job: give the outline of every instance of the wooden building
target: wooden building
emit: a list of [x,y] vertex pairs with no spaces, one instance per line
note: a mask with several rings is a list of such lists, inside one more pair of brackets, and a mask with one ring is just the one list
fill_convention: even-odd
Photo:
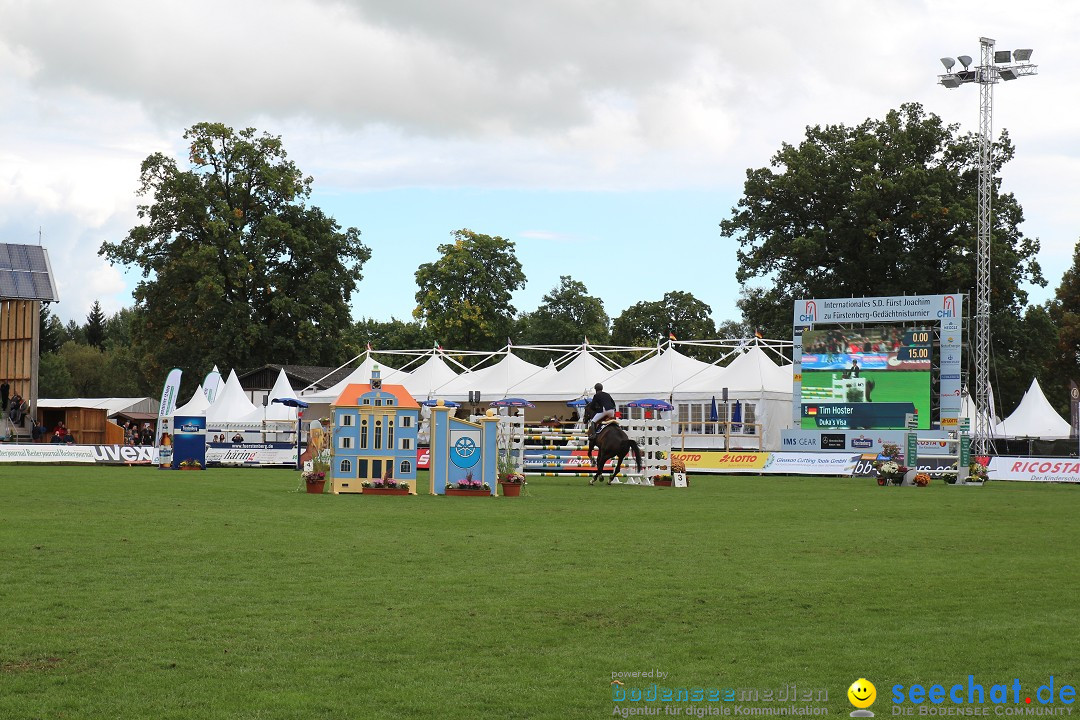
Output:
[[9,428],[18,441],[29,438],[29,424],[37,405],[38,395],[39,335],[41,302],[56,302],[58,297],[46,250],[41,246],[0,244],[0,384],[8,384],[8,398],[17,394],[27,402],[29,410],[25,424],[17,426],[8,423],[7,412],[0,418],[5,430]]

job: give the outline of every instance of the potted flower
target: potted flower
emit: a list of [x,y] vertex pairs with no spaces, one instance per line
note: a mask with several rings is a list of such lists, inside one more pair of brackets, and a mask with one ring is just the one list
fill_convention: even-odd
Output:
[[976,485],[980,485],[988,480],[988,470],[986,466],[976,460],[972,460],[969,466],[969,475],[964,484]]
[[652,476],[652,479],[654,486],[672,486],[672,476],[669,474],[657,474]]
[[917,473],[913,479],[914,484],[919,487],[925,487],[931,482],[931,477],[926,473]]
[[499,473],[498,482],[501,487],[503,497],[518,497],[525,482],[525,476],[521,473],[513,472],[507,473]]
[[907,467],[899,463],[897,459],[900,455],[899,447],[894,443],[884,443],[878,460],[874,461],[873,466],[877,473],[877,484],[881,486],[901,484],[908,469]]
[[[497,437],[497,480],[502,490],[503,497],[519,497],[525,482],[525,476],[517,468],[509,436],[501,432]],[[471,478],[471,474],[467,477]]]
[[672,476],[674,478],[681,475],[687,487],[689,486],[689,479],[686,473],[686,468],[685,463],[681,458],[672,457],[670,464]]
[[326,480],[326,474],[325,470],[319,469],[314,469],[301,474],[306,487],[306,492],[312,494],[323,494]]
[[191,458],[183,460],[179,464],[179,470],[203,470],[203,465],[198,460]]

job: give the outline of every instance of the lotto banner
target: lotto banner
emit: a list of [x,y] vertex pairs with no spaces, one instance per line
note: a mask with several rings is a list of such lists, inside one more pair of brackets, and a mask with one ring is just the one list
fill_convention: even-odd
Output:
[[754,451],[738,452],[712,451],[685,451],[681,452],[673,451],[671,455],[672,459],[682,460],[689,471],[704,472],[760,472],[765,466],[771,453]]

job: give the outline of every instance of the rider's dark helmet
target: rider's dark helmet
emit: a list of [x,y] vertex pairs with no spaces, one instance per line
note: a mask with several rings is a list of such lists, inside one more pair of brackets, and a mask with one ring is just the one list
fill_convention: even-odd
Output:
[[596,391],[603,391],[603,385],[600,383],[596,383],[594,387]]

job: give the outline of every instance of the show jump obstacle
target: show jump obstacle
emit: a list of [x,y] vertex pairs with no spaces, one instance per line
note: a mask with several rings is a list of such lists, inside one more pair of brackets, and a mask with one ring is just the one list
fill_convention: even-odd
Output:
[[439,403],[431,408],[430,463],[431,495],[445,495],[448,484],[471,480],[489,484],[491,496],[497,492],[497,436],[499,419],[493,413],[479,418],[476,422],[450,417],[449,407]]

